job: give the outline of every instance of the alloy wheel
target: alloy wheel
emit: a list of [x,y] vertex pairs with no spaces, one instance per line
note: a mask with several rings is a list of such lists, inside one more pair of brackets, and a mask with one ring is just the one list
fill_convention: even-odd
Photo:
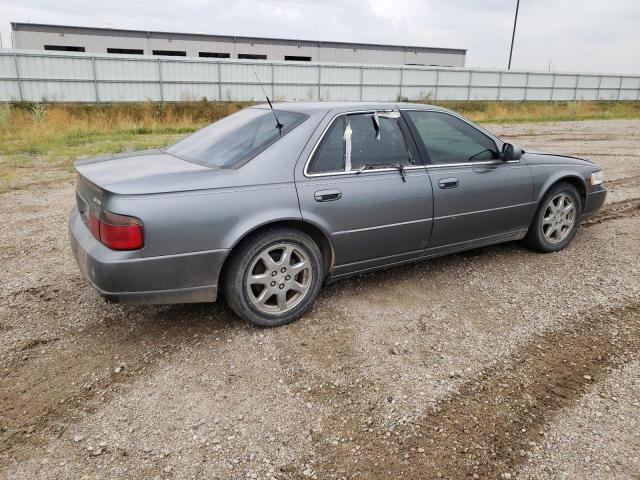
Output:
[[576,205],[572,197],[564,193],[559,193],[550,200],[545,209],[542,221],[542,232],[546,240],[551,243],[558,243],[564,240],[570,233],[576,221]]
[[306,253],[295,244],[285,242],[269,246],[257,254],[247,270],[246,279],[246,288],[249,299],[253,306],[264,313],[277,314],[287,312],[296,306],[307,294],[312,284],[312,272],[311,263]]

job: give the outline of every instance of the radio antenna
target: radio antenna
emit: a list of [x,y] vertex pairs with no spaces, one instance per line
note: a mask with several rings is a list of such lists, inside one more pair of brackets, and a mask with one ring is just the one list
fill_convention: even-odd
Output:
[[265,89],[256,72],[254,70],[254,75],[255,75],[258,82],[261,87],[270,108],[276,120],[276,129],[277,127],[281,133],[283,126],[281,123],[280,123],[276,113],[272,105],[272,103],[267,94]]

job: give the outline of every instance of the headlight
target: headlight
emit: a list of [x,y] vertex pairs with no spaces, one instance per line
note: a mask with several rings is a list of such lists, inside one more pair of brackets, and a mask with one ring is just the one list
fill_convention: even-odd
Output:
[[602,170],[599,171],[591,173],[590,178],[590,184],[593,186],[599,185],[603,183],[603,174]]

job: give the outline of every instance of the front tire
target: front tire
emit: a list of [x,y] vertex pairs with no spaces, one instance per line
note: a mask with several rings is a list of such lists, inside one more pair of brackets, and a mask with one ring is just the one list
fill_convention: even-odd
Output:
[[560,182],[550,188],[541,201],[535,216],[524,241],[532,249],[545,253],[555,252],[563,249],[570,243],[576,234],[582,211],[582,204],[580,195],[574,186],[565,182]]
[[277,326],[289,323],[299,318],[314,304],[324,278],[323,258],[320,250],[312,238],[303,232],[289,228],[273,228],[254,235],[242,243],[232,254],[229,265],[225,270],[223,289],[226,301],[232,310],[240,317],[256,326]]

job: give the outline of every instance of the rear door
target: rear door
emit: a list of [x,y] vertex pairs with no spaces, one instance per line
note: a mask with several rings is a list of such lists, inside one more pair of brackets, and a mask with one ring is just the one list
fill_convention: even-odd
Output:
[[450,113],[438,111],[417,110],[404,112],[423,153],[429,162],[427,166],[434,192],[434,224],[429,247],[498,240],[504,237],[516,236],[526,229],[533,208],[533,182],[528,166],[520,161],[500,161],[500,150],[495,140],[474,125]]
[[397,112],[364,112],[340,114],[331,119],[323,135],[313,149],[305,166],[303,175],[295,179],[303,218],[320,226],[329,235],[335,251],[335,275],[366,269],[419,255],[428,243],[433,211],[431,186],[424,166],[420,164],[419,155],[405,122]]

